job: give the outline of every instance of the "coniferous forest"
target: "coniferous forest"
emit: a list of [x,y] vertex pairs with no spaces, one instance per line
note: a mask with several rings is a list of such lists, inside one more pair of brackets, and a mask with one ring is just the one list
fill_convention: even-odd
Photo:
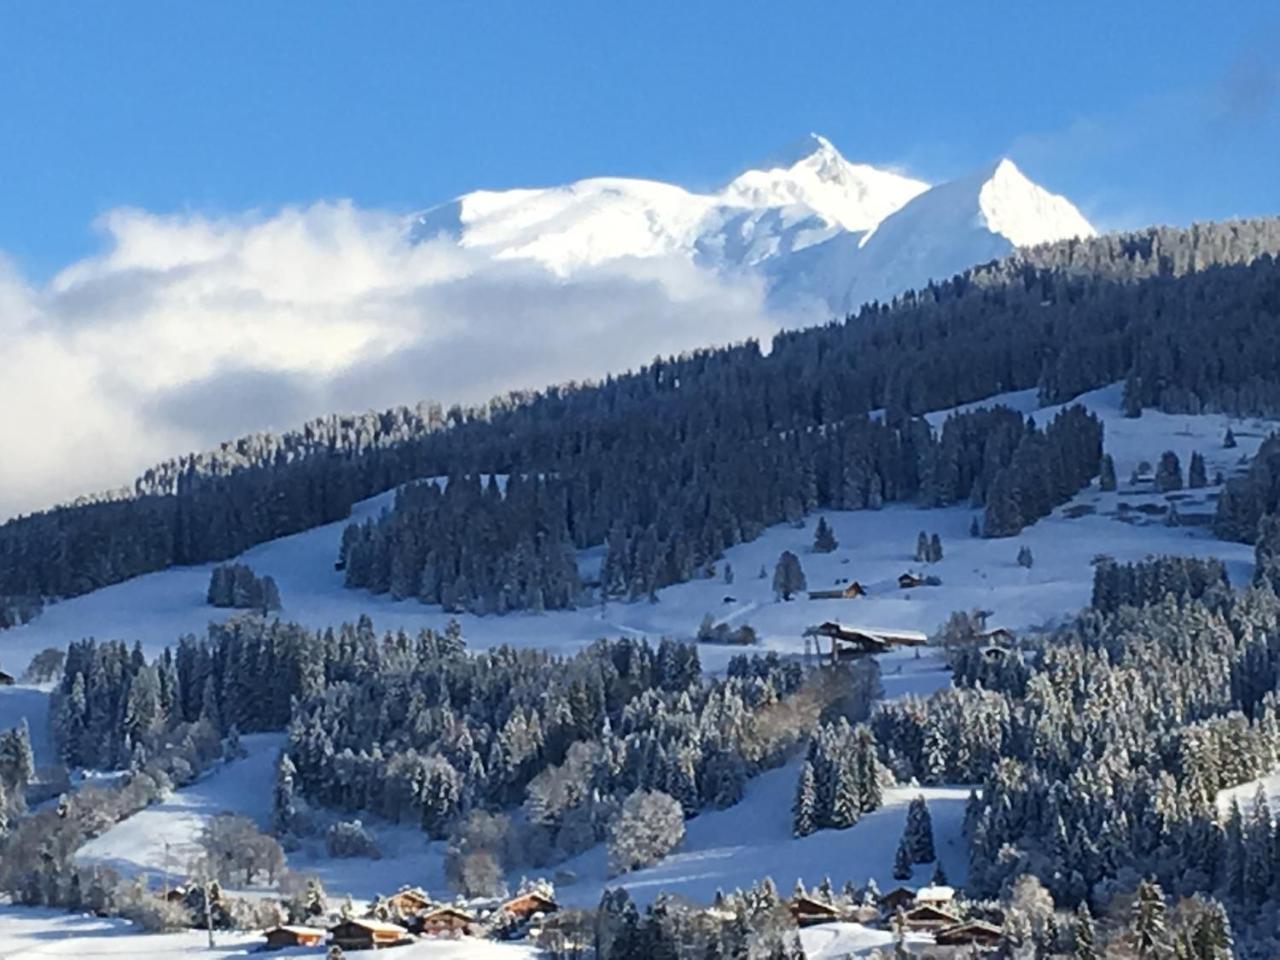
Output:
[[[492,897],[514,871],[546,872],[600,845],[611,879],[656,863],[681,843],[687,820],[739,804],[767,770],[795,786],[788,827],[796,839],[849,828],[886,806],[893,788],[968,787],[962,839],[969,865],[958,907],[967,919],[997,921],[1001,956],[1220,958],[1267,955],[1280,940],[1280,829],[1264,789],[1250,805],[1219,803],[1219,792],[1276,770],[1280,757],[1280,439],[1273,437],[1215,493],[1214,533],[1254,546],[1253,581],[1233,584],[1222,561],[1161,555],[1133,564],[1096,556],[1088,607],[1009,642],[985,633],[986,611],[957,612],[942,633],[950,686],[887,700],[874,656],[818,668],[797,656],[737,654],[710,674],[695,642],[601,639],[568,656],[511,645],[469,650],[460,628],[378,633],[370,619],[316,630],[287,620],[276,581],[236,562],[213,569],[207,603],[241,611],[152,655],[122,639],[72,641],[48,704],[63,780],[43,797],[25,729],[0,735],[0,890],[17,903],[150,915],[159,907],[75,862],[80,844],[237,753],[241,734],[280,734],[269,830],[221,820],[205,840],[223,856],[219,883],[277,873],[290,846],[320,837],[333,858],[379,855],[362,818],[408,826],[444,846],[444,876],[459,896]],[[659,589],[710,574],[726,549],[820,510],[876,510],[889,503],[972,508],[975,537],[1012,538],[1090,485],[1118,488],[1099,419],[1072,401],[1088,390],[1122,382],[1126,417],[1161,411],[1280,417],[1280,220],[1260,220],[1059,243],[1023,252],[821,328],[778,334],[767,353],[755,342],[658,361],[631,374],[447,409],[436,405],[316,421],[294,433],[250,437],[149,469],[130,489],[11,521],[0,528],[0,627],[39,616],[41,605],[175,564],[228,560],[256,543],[349,518],[354,503],[394,489],[381,514],[345,525],[335,563],[349,588],[483,616],[655,598]],[[565,942],[590,942],[598,960],[674,957],[798,957],[793,918],[770,878],[745,891],[721,892],[709,913],[661,897],[642,914],[623,889],[611,890]],[[923,793],[907,808],[893,874],[905,882],[922,863],[946,886]],[[879,892],[849,873],[796,896],[878,915]],[[932,426],[923,414],[1017,390],[1034,390],[1053,415],[1029,416],[1001,404],[954,413]],[[807,587],[797,554],[784,552],[775,584],[780,603]],[[1170,450],[1150,482],[1162,496],[1182,489],[1182,465]],[[215,924],[207,886],[175,909],[189,923]],[[916,560],[941,562],[942,540],[921,530]],[[110,784],[73,783],[68,770],[121,770]],[[599,547],[600,577],[584,583],[577,552]],[[1193,455],[1186,478],[1190,490],[1209,486],[1204,456]],[[824,518],[812,537],[815,554],[840,547]],[[219,915],[227,927],[263,917],[244,903]],[[731,626],[708,613],[699,638],[730,637]],[[303,920],[321,895],[313,889],[288,905]],[[1015,553],[1019,577],[1036,564],[1025,542]]]
[[[676,567],[696,566],[726,528],[750,539],[759,525],[820,506],[856,506],[933,496],[929,442],[917,415],[1007,391],[1037,388],[1045,402],[1062,402],[1092,388],[1123,380],[1130,409],[1280,413],[1280,341],[1272,321],[1280,307],[1280,220],[1262,219],[1061,242],[1012,256],[823,327],[777,334],[767,355],[754,342],[672,358],[606,381],[509,394],[467,409],[428,403],[373,414],[328,417],[282,435],[259,434],[155,466],[124,490],[11,521],[0,527],[0,597],[66,597],[167,566],[227,559],[254,544],[348,516],[352,503],[416,478],[479,475],[562,477],[570,540],[577,548],[609,542],[629,592],[644,591],[648,579],[671,583],[650,557],[691,512],[716,519],[695,544],[670,545]],[[512,567],[510,537],[477,548],[486,556],[475,566]],[[744,506],[732,492],[742,484],[758,490]],[[996,531],[1018,520],[997,505]],[[684,502],[666,507],[666,492],[675,488]],[[843,447],[840,476],[829,466]]]

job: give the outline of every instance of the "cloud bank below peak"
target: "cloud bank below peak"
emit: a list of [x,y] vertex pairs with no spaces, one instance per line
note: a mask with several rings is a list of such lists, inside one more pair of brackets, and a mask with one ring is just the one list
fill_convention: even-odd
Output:
[[1009,251],[1015,229],[1051,238],[1092,229],[1072,207],[1004,166],[938,187],[845,160],[828,141],[815,137],[783,164],[745,173],[716,193],[700,194],[653,181],[602,178],[546,189],[475,193],[412,217],[335,201],[234,216],[164,215],[122,207],[99,219],[103,248],[37,285],[0,259],[0,333],[6,341],[6,375],[0,378],[0,408],[23,413],[6,418],[0,462],[0,518],[124,484],[153,462],[259,429],[288,429],[323,413],[380,408],[432,398],[449,403],[623,371],[663,354],[771,335],[780,328],[804,325]]

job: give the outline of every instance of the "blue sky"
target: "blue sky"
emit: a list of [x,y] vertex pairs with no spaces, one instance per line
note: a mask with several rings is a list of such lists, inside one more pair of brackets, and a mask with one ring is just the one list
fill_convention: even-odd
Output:
[[1264,3],[1057,4],[1039,3],[550,3],[48,2],[0,5],[0,248],[36,279],[99,246],[90,224],[100,213],[119,206],[219,214],[348,196],[363,206],[416,209],[474,188],[549,183],[598,174],[636,175],[708,187],[813,129],[830,137],[849,158],[897,166],[931,180],[959,174],[1006,153],[1104,227],[1280,211],[1280,113],[1274,51],[1280,46],[1280,14]]

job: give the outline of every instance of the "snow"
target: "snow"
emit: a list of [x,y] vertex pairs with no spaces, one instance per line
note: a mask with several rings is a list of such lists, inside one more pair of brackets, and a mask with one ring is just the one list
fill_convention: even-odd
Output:
[[883,891],[905,882],[921,885],[933,874],[930,865],[916,865],[912,881],[896,881],[892,875],[893,861],[911,799],[922,794],[928,803],[937,851],[950,881],[962,883],[967,873],[967,853],[961,833],[969,787],[897,787],[885,791],[883,806],[846,830],[824,830],[803,838],[793,837],[791,810],[799,767],[796,762],[765,773],[749,782],[743,801],[723,811],[704,811],[686,824],[686,837],[677,850],[657,865],[611,879],[606,878],[605,850],[599,846],[559,866],[579,877],[574,884],[557,884],[557,898],[564,903],[583,906],[594,905],[606,887],[625,887],[639,904],[649,903],[659,892],[679,894],[700,902],[711,902],[717,889],[747,888],[769,874],[782,894],[789,895],[796,878],[813,887],[827,874],[838,887],[849,879],[862,886],[872,877]]
[[782,161],[742,173],[718,192],[700,193],[657,181],[604,177],[544,188],[473,192],[412,217],[407,234],[415,242],[446,239],[499,260],[532,260],[568,280],[579,270],[631,258],[683,257],[724,275],[757,270],[769,288],[772,305],[790,309],[845,312],[870,299],[883,299],[1007,253],[1019,245],[1093,234],[1093,228],[1068,201],[1033,184],[1008,159],[972,175],[935,186],[895,172],[846,160],[828,139],[812,133]]
[[[843,960],[851,956],[863,956],[876,949],[891,950],[894,942],[894,934],[891,930],[872,928],[856,923],[833,923],[814,926],[801,930],[799,935],[807,960]],[[912,932],[906,935],[906,943],[909,949],[933,944],[933,939],[929,935]]]
[[1236,800],[1245,816],[1252,810],[1258,787],[1263,785],[1267,798],[1268,805],[1274,813],[1280,803],[1280,767],[1263,776],[1231,788],[1220,791],[1216,799],[1219,810],[1225,813],[1230,807],[1232,800]]
[[[971,539],[968,527],[976,512],[964,506],[928,510],[897,504],[880,511],[825,512],[840,545],[832,554],[811,553],[814,517],[802,527],[779,525],[725,553],[736,575],[731,586],[718,578],[691,581],[660,590],[658,603],[611,603],[572,610],[485,617],[458,615],[465,638],[473,649],[508,643],[570,653],[603,636],[692,637],[705,613],[730,624],[750,623],[760,634],[762,647],[786,653],[803,653],[802,630],[829,618],[854,626],[934,632],[954,610],[980,607],[994,611],[992,625],[1021,630],[1055,620],[1088,604],[1094,556],[1102,552],[1130,562],[1156,552],[1220,556],[1236,584],[1246,582],[1253,568],[1251,547],[1214,540],[1206,527],[1167,527],[1135,508],[1165,501],[1147,488],[1131,489],[1127,477],[1141,460],[1155,463],[1166,448],[1176,451],[1185,468],[1196,449],[1205,456],[1210,477],[1218,470],[1231,477],[1276,425],[1270,421],[1145,413],[1139,420],[1122,417],[1120,386],[1112,385],[1076,399],[1104,420],[1106,450],[1115,458],[1121,491],[1103,494],[1093,486],[1017,537],[995,540]],[[232,614],[204,603],[211,564],[154,573],[52,605],[30,624],[0,633],[0,656],[8,663],[23,663],[39,650],[89,636],[140,642],[149,654]],[[237,558],[278,582],[284,602],[283,617],[317,628],[369,615],[378,629],[440,629],[452,618],[439,608],[346,589],[332,564],[347,520],[260,545]],[[870,593],[861,599],[775,602],[770,573],[783,549],[798,553],[811,589],[832,588],[842,579],[859,580]],[[886,689],[937,687],[946,677],[927,652],[903,651],[882,659]],[[41,693],[0,689],[0,724],[27,715],[35,732],[43,714]],[[1003,402],[1046,423],[1057,408],[1036,409],[1034,391],[1023,391],[964,406],[964,410]],[[926,570],[912,560],[918,531],[940,534],[946,556]],[[1184,491],[1177,508],[1184,515],[1212,513],[1217,488]],[[909,568],[938,575],[943,585],[900,591],[895,578]],[[707,669],[718,670],[742,648],[704,644],[699,649]],[[375,516],[392,502],[390,492],[356,505],[351,521]],[[1030,571],[1016,565],[1022,545],[1030,546],[1036,562]],[[1224,451],[1220,441],[1228,425],[1235,431],[1239,448]],[[599,547],[582,554],[583,568],[600,564]],[[928,415],[939,427],[949,411]],[[1122,517],[1121,504],[1134,508]]]
[[190,863],[201,854],[199,840],[205,824],[217,814],[232,812],[250,817],[264,829],[268,826],[276,758],[285,741],[284,734],[252,734],[241,738],[247,756],[221,765],[190,786],[175,791],[165,800],[141,811],[86,843],[76,854],[79,862],[109,866],[126,875],[148,874],[156,878],[167,876],[170,884],[182,879]]
[[[1013,539],[981,540],[967,535],[974,512],[966,507],[926,510],[898,504],[880,511],[826,512],[840,545],[832,554],[810,553],[815,517],[801,527],[782,525],[727,552],[736,581],[700,580],[663,589],[657,603],[614,603],[571,611],[458,618],[472,648],[507,643],[570,652],[601,636],[691,637],[706,612],[722,622],[755,626],[766,649],[801,655],[803,628],[832,618],[853,626],[933,632],[956,608],[994,610],[990,624],[1019,630],[1066,617],[1089,602],[1093,557],[1102,552],[1129,561],[1157,552],[1220,556],[1236,584],[1247,582],[1252,570],[1251,547],[1216,541],[1204,526],[1171,527],[1135,508],[1165,503],[1167,498],[1127,482],[1134,466],[1172,448],[1186,466],[1193,450],[1205,455],[1209,473],[1235,474],[1275,424],[1269,421],[1146,413],[1138,420],[1122,417],[1120,386],[1110,386],[1077,399],[1105,421],[1105,445],[1116,461],[1120,491],[1102,494],[1095,485]],[[753,779],[741,804],[724,811],[704,811],[688,823],[686,840],[666,861],[615,880],[606,877],[604,848],[596,848],[559,867],[577,879],[558,883],[560,898],[571,904],[593,904],[605,886],[621,883],[643,904],[662,889],[705,901],[720,887],[746,886],[768,873],[785,893],[798,876],[813,884],[829,873],[837,883],[874,877],[886,889],[907,803],[919,791],[928,799],[938,847],[950,881],[963,882],[966,860],[959,830],[967,788],[894,788],[883,807],[847,831],[823,831],[798,841],[790,835],[794,764]],[[31,624],[0,634],[0,655],[9,663],[83,635],[140,641],[152,655],[180,635],[226,615],[203,604],[210,566],[160,572],[53,605]],[[247,755],[105,833],[81,850],[81,858],[152,876],[181,870],[180,853],[190,853],[208,816],[233,809],[262,820],[266,818],[279,735],[244,736]],[[280,583],[286,616],[317,628],[368,613],[378,629],[440,627],[450,618],[439,609],[344,589],[332,565],[345,521],[258,546],[239,558]],[[380,860],[327,860],[319,842],[289,855],[290,868],[319,874],[332,895],[366,899],[410,882],[444,893],[441,844],[431,844],[413,827],[366,822],[388,855]],[[870,595],[854,600],[775,602],[767,574],[783,548],[797,552],[813,589],[857,578]],[[880,658],[886,697],[928,693],[950,682],[935,650],[902,649]],[[27,687],[0,688],[0,727],[28,717],[38,753],[49,756],[44,690]],[[945,557],[924,570],[941,578],[941,586],[899,590],[895,578],[906,569],[923,569],[911,560],[919,530],[941,535]],[[862,950],[863,939],[882,935],[846,923],[804,933],[820,957]],[[1045,423],[1058,408],[1037,409],[1033,390],[966,405],[966,409],[1002,402]],[[1181,491],[1178,509],[1185,516],[1211,514],[1217,488]],[[701,645],[704,668],[719,671],[741,648]],[[375,515],[391,502],[390,493],[358,505],[355,519]],[[98,932],[83,932],[115,947],[118,929],[96,920]],[[183,939],[148,938],[160,950],[182,951]],[[1023,544],[1031,548],[1036,564],[1025,570],[1014,559]],[[1240,443],[1233,451],[1220,447],[1228,424]],[[583,567],[599,564],[599,548],[582,554]],[[1279,772],[1265,781],[1274,798],[1280,791]],[[926,882],[932,869],[921,866],[914,883]],[[928,416],[938,428],[951,410]],[[0,916],[0,945],[10,936]],[[1236,788],[1248,801],[1253,784]]]
[[[207,935],[200,930],[166,934],[145,934],[125,921],[70,914],[35,908],[0,907],[0,957],[4,960],[31,960],[48,957],[72,957],[83,958],[116,957],[128,960],[186,960],[196,956],[220,960],[257,953],[262,944],[261,934],[248,932],[216,932],[214,950],[207,947]],[[474,939],[430,940],[392,950],[347,952],[347,956],[386,960],[532,960],[539,955],[534,948],[521,944],[506,944]],[[324,952],[313,948],[272,952],[273,957],[321,957]]]
[[26,685],[16,685],[8,687],[0,687],[0,731],[17,727],[24,719],[28,723],[33,753],[37,767],[55,762],[56,756],[49,727],[48,708],[49,693],[45,687]]

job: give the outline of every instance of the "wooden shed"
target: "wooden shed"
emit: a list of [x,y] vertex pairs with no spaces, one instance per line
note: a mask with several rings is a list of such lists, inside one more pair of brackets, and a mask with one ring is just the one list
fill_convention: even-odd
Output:
[[910,572],[905,572],[898,577],[898,586],[903,589],[909,589],[925,585],[925,579],[917,574]]
[[805,636],[824,638],[830,641],[830,659],[834,662],[887,652],[895,647],[924,645],[928,641],[925,634],[912,631],[844,625],[836,621],[827,621],[805,630]]
[[408,930],[396,924],[365,918],[351,918],[340,922],[328,930],[333,944],[344,950],[352,951],[378,949],[397,945],[409,940]]
[[937,906],[929,904],[922,904],[907,910],[903,916],[903,923],[906,929],[911,931],[926,932],[935,931],[960,924],[961,918]]
[[389,910],[403,917],[411,917],[432,909],[435,905],[428,894],[420,888],[405,886],[386,899],[386,904]]
[[476,923],[476,918],[466,911],[454,906],[440,906],[421,914],[417,919],[420,932],[426,935],[458,935],[467,933],[472,925]]
[[1002,932],[1000,927],[980,919],[972,919],[936,931],[934,935],[936,944],[946,946],[962,946],[975,945],[987,947],[995,946],[1001,939]]
[[867,595],[867,591],[859,581],[853,581],[841,588],[809,591],[808,596],[810,600],[829,599],[853,599]]
[[554,899],[537,891],[529,891],[511,898],[500,905],[500,909],[522,920],[526,919],[537,914],[550,914],[559,910],[559,906]]
[[12,686],[17,682],[14,676],[0,669],[0,686]]
[[900,908],[905,909],[914,905],[916,893],[914,889],[903,886],[899,886],[879,896],[878,903],[880,909],[887,914],[895,913]]
[[810,926],[823,923],[835,922],[842,919],[841,912],[834,906],[826,902],[807,895],[793,897],[788,903],[788,909],[798,926]]
[[264,932],[266,943],[265,949],[272,950],[299,947],[315,947],[323,945],[326,937],[326,931],[320,928],[292,925],[281,925]]

